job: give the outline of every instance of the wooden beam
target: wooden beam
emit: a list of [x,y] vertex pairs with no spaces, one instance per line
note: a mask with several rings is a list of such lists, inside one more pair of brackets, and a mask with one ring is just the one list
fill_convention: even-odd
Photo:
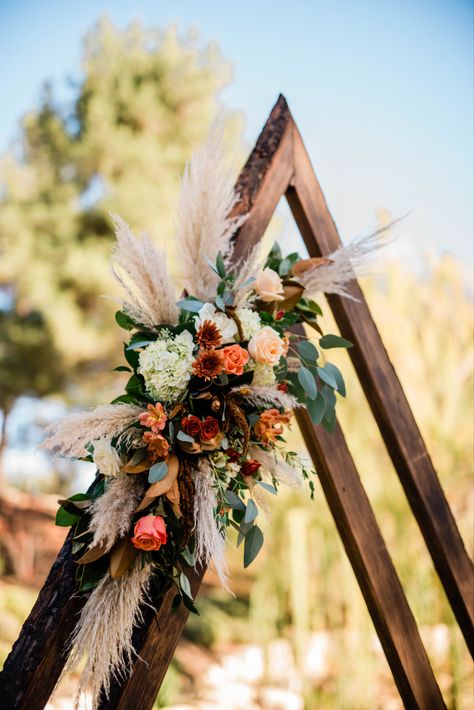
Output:
[[296,416],[308,450],[317,469],[320,481],[342,541],[360,587],[404,704],[408,708],[436,710],[445,706],[420,637],[419,632],[366,494],[345,441],[342,431],[337,424],[334,434],[329,434],[321,427],[314,427],[307,410],[296,410]]
[[[467,553],[422,437],[394,368],[388,356],[361,290],[355,280],[350,289],[356,301],[334,295],[327,298],[342,335],[354,343],[349,353],[361,384],[423,536],[441,581],[470,651],[474,654],[474,567]],[[324,256],[335,250],[341,242],[297,127],[293,122],[294,176],[287,193],[287,199],[310,256]]]

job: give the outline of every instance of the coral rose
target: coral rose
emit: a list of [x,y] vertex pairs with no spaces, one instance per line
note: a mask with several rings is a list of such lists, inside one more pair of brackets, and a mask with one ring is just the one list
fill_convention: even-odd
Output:
[[280,301],[284,299],[282,281],[277,272],[267,267],[259,272],[253,285],[254,290],[262,301],[267,302]]
[[251,338],[248,345],[248,351],[251,356],[256,362],[273,366],[277,365],[285,350],[285,346],[283,341],[275,330],[269,326],[264,326],[262,330]]
[[149,427],[154,432],[158,432],[164,429],[168,418],[161,403],[157,402],[155,405],[151,404],[147,404],[147,411],[140,414],[139,417],[140,424],[145,427]]
[[212,416],[208,416],[202,423],[201,430],[201,441],[209,441],[218,435],[219,431],[219,424],[217,420]]
[[135,547],[146,551],[154,551],[159,550],[161,546],[167,543],[167,535],[165,521],[161,516],[148,515],[139,519],[134,528],[134,536],[131,541]]
[[249,354],[245,349],[238,345],[225,346],[221,351],[223,355],[225,372],[228,374],[241,375],[243,374],[244,366],[249,362]]
[[185,433],[194,438],[198,436],[201,431],[202,423],[200,419],[194,415],[187,415],[186,417],[182,418],[181,423],[182,428]]

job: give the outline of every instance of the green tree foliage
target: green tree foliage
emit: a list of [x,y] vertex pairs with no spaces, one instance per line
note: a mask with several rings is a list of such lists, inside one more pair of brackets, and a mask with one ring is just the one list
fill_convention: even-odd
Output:
[[[163,244],[170,244],[178,185],[185,163],[192,151],[204,138],[217,107],[217,94],[231,78],[231,70],[214,45],[200,50],[192,37],[180,39],[175,30],[148,30],[136,23],[121,33],[107,20],[100,21],[85,38],[82,62],[82,79],[74,86],[71,104],[59,105],[49,87],[45,89],[40,107],[24,116],[21,131],[21,145],[0,160],[0,291],[12,293],[14,308],[6,318],[14,329],[25,318],[25,349],[29,349],[28,319],[37,318],[35,337],[44,356],[33,361],[33,349],[23,367],[10,369],[20,342],[13,343],[7,331],[1,343],[0,370],[8,370],[8,391],[0,398],[0,409],[6,410],[7,401],[26,392],[45,393],[36,375],[28,376],[40,367],[52,390],[58,372],[67,372],[75,385],[73,399],[79,398],[86,384],[91,388],[85,398],[100,398],[97,388],[101,374],[109,370],[121,336],[113,321],[113,303],[101,296],[114,290],[107,268],[113,241],[108,211],[118,212],[138,230],[144,229]],[[231,117],[229,126],[236,128],[237,117]]]

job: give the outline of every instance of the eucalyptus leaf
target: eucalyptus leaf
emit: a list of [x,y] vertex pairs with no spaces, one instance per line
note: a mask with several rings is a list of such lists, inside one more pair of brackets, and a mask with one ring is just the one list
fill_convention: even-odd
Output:
[[325,349],[338,348],[349,348],[353,347],[353,343],[339,336],[331,334],[329,334],[322,337],[319,342],[320,346]]
[[249,523],[256,519],[259,513],[258,508],[253,499],[248,499],[247,507],[244,518],[244,523]]
[[316,362],[318,358],[319,354],[317,349],[312,342],[306,340],[299,342],[297,348],[300,356],[306,360]]
[[321,380],[333,388],[337,390],[338,388],[337,382],[332,372],[326,367],[317,367],[317,373]]
[[342,397],[346,397],[346,389],[344,379],[341,372],[336,366],[331,363],[327,363],[325,367],[331,372],[337,384],[337,391]]
[[201,301],[197,300],[189,299],[185,299],[177,302],[177,306],[183,310],[188,311],[194,313],[198,313],[204,305]]
[[221,252],[219,251],[217,255],[216,261],[216,265],[217,271],[219,275],[221,278],[225,278],[226,274],[226,272],[224,260]]
[[227,503],[233,508],[237,510],[245,511],[246,507],[244,503],[239,496],[235,492],[231,490],[227,490],[225,493],[225,498]]
[[306,394],[309,398],[314,400],[317,395],[317,389],[315,380],[313,375],[307,367],[302,366],[298,371],[298,379]]
[[178,433],[176,438],[181,441],[188,443],[193,443],[195,442],[194,438],[185,433],[182,429]]
[[326,408],[326,403],[325,399],[319,391],[315,400],[309,400],[307,403],[307,408],[311,418],[314,424],[319,425],[324,417]]
[[257,556],[263,544],[264,538],[263,533],[257,525],[254,525],[246,534],[244,546],[244,568],[247,568],[254,560]]
[[164,479],[167,474],[168,470],[168,465],[165,461],[161,461],[156,463],[150,468],[148,476],[148,483],[156,483]]
[[269,492],[274,495],[277,495],[277,489],[272,485],[266,482],[262,481],[258,481],[258,485],[259,485]]

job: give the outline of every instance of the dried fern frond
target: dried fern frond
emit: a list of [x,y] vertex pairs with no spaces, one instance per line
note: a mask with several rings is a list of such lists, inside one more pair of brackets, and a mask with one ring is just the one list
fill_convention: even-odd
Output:
[[354,298],[347,289],[348,283],[357,277],[362,276],[368,273],[378,251],[387,246],[391,239],[387,232],[396,222],[392,222],[385,227],[367,236],[356,239],[346,245],[342,245],[327,257],[332,262],[314,268],[310,268],[297,277],[298,282],[305,288],[305,296],[310,298],[318,293],[335,294],[354,300]]
[[53,423],[47,427],[45,440],[41,443],[41,448],[64,456],[80,458],[89,455],[85,447],[89,442],[103,438],[109,439],[119,435],[138,419],[138,415],[144,410],[139,406],[123,403],[100,405],[89,411],[71,414],[58,421]]
[[211,129],[206,144],[192,156],[190,163],[186,166],[182,182],[177,214],[176,245],[182,283],[187,292],[204,302],[213,300],[220,277],[215,274],[209,266],[207,258],[214,264],[218,253],[222,253],[227,263],[230,256],[232,236],[246,217],[228,218],[238,198],[234,191],[234,177],[224,166],[222,144],[222,127],[216,123]]
[[297,398],[290,394],[278,390],[274,387],[266,386],[256,386],[242,385],[231,390],[230,394],[237,394],[241,393],[247,402],[256,405],[273,405],[277,407],[281,407],[293,410],[304,405],[298,402]]
[[94,534],[90,547],[102,546],[105,552],[110,551],[117,539],[126,535],[130,529],[132,517],[143,495],[144,485],[139,477],[122,473],[112,479],[103,495],[96,499],[90,508],[91,518],[88,529]]
[[229,575],[225,553],[225,538],[217,525],[214,512],[217,504],[216,492],[213,483],[213,473],[207,460],[201,456],[194,478],[195,489],[194,506],[194,527],[196,539],[196,557],[197,563],[208,565],[211,561],[223,587],[229,592]]
[[96,710],[101,690],[109,697],[112,677],[125,678],[132,669],[136,654],[133,647],[132,636],[134,626],[143,621],[142,606],[147,600],[149,583],[152,571],[150,564],[144,567],[137,565],[129,573],[117,579],[111,579],[108,575],[103,578],[88,598],[81,612],[80,617],[69,643],[71,650],[64,672],[70,672],[76,669],[79,663],[85,658],[85,663],[82,672],[75,701],[75,708],[78,708],[81,696],[90,690],[92,695],[92,708]]
[[146,234],[137,239],[126,222],[116,214],[111,214],[116,233],[117,244],[112,258],[111,269],[114,276],[123,288],[127,299],[123,304],[123,310],[135,321],[151,328],[160,324],[169,324],[173,325],[177,323],[179,310],[176,305],[176,294],[175,287],[168,270],[165,252],[158,249]]

